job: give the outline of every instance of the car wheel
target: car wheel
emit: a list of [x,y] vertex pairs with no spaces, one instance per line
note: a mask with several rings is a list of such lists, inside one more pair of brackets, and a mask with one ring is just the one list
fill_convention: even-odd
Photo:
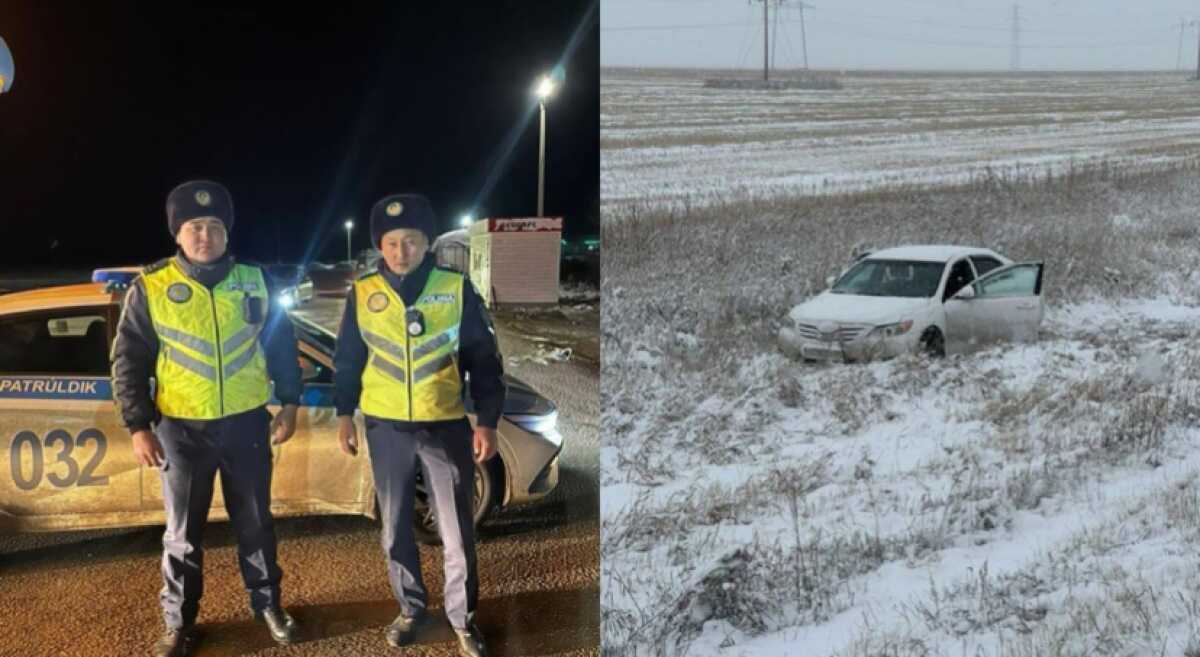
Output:
[[[475,463],[473,523],[476,529],[486,519],[498,502],[503,479],[503,467],[498,456],[482,464]],[[441,541],[437,527],[437,519],[433,508],[429,503],[428,493],[423,481],[419,475],[416,485],[414,512],[414,533],[417,540],[423,544],[439,545]]]
[[932,357],[936,357],[940,358],[945,356],[945,343],[943,334],[937,327],[929,327],[922,335],[920,341],[920,347],[921,353]]

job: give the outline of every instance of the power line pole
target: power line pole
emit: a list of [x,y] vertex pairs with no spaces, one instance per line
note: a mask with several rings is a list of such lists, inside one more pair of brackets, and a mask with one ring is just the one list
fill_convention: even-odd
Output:
[[1012,40],[1010,64],[1012,71],[1020,70],[1019,21],[1019,6],[1015,3],[1013,4],[1012,27]]
[[773,35],[771,49],[771,67],[777,69],[777,62],[778,32],[781,14],[782,14],[781,6],[777,6],[777,10],[774,17]]
[[806,6],[804,2],[799,2],[800,18],[800,23],[802,35],[802,42],[803,56],[804,70],[808,71],[808,63],[805,31],[804,16],[804,10]]
[[[1200,82],[1200,29],[1197,29],[1198,36],[1197,55],[1197,70],[1196,79]],[[1192,25],[1200,28],[1200,21],[1192,20]]]
[[764,36],[764,82],[768,80],[768,26],[768,10],[769,0],[762,0],[764,10],[763,14]]

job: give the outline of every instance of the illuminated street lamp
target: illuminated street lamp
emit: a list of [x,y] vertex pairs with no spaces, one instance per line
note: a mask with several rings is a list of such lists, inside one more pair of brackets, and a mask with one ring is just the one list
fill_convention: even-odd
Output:
[[351,234],[353,227],[353,218],[349,218],[344,224],[347,234],[347,262],[353,262],[351,251]]
[[471,214],[463,214],[460,221],[462,227],[469,227],[474,220]]
[[545,149],[546,119],[546,111],[545,107],[546,101],[555,91],[555,84],[550,75],[542,76],[535,92],[539,99],[540,117],[539,163],[538,170],[538,202],[537,217],[543,216],[544,198],[544,171]]

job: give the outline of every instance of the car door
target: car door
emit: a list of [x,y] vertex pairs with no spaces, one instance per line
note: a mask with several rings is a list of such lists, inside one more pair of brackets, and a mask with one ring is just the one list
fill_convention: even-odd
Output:
[[0,471],[0,517],[19,530],[60,530],[123,526],[142,523],[140,468],[130,449],[129,435],[118,419],[113,402],[107,355],[117,315],[114,305],[100,305],[0,316],[0,453],[8,462]]
[[[272,446],[272,468],[271,507],[274,514],[282,516],[316,514],[363,514],[371,507],[369,479],[365,477],[368,466],[366,459],[349,457],[341,453],[336,436],[337,422],[334,400],[331,360],[322,350],[298,340],[298,355],[303,385],[295,433],[286,443]],[[147,468],[143,476],[146,508],[162,510],[163,504],[157,469]],[[227,519],[219,476],[215,482],[211,519]],[[266,408],[275,417],[281,410],[280,401],[273,395]],[[360,425],[360,438],[365,435]]]
[[1028,342],[1036,339],[1044,313],[1041,294],[1043,265],[1040,261],[1007,265],[993,270],[971,284],[973,294],[968,297],[959,295],[946,304],[947,322],[952,314],[957,325],[969,323],[976,328],[977,346],[998,341],[1011,341]]
[[[283,514],[315,513],[362,513],[371,506],[367,459],[349,457],[341,452],[337,438],[337,420],[334,399],[333,371],[331,359],[322,350],[298,340],[298,355],[304,384],[295,433],[289,441],[273,447],[272,504]],[[280,411],[279,401],[273,397],[267,408],[274,415]],[[359,438],[365,442],[365,436],[360,425]]]
[[975,271],[968,258],[962,257],[948,264],[946,278],[942,289],[943,313],[945,326],[944,343],[947,354],[968,352],[976,348],[987,340],[986,325],[975,307],[969,305],[955,296],[975,279]]

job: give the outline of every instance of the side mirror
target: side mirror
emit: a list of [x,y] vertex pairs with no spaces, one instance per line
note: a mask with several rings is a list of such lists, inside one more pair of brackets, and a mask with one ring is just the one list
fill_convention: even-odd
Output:
[[954,298],[964,300],[970,300],[976,297],[976,293],[973,285],[967,285],[954,295]]

